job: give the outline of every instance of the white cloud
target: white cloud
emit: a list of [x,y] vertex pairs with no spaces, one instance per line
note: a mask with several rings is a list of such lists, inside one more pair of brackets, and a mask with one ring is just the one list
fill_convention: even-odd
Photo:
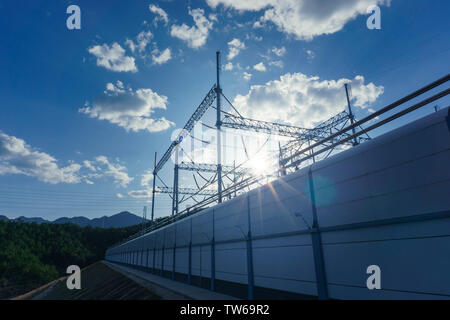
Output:
[[278,80],[269,81],[264,85],[252,85],[247,95],[237,95],[234,100],[234,104],[242,114],[248,117],[263,120],[285,123],[302,127],[311,127],[321,121],[325,120],[346,109],[346,101],[344,83],[350,83],[352,87],[353,100],[353,107],[365,108],[376,100],[384,91],[383,86],[377,86],[372,83],[365,84],[364,76],[357,76],[351,80],[343,78],[338,80],[321,80],[317,77],[309,77],[301,73],[287,73]]
[[280,57],[284,55],[286,52],[286,50],[284,46],[280,48],[273,47],[271,51],[275,54]]
[[142,130],[146,130],[150,132],[156,132],[166,130],[175,124],[163,117],[156,119],[150,118],[156,109],[166,109],[168,99],[165,95],[160,95],[150,89],[142,89],[134,90],[130,88],[126,91],[120,92],[115,91],[110,93],[107,86],[107,94],[96,99],[91,106],[88,105],[78,110],[81,113],[87,114],[90,118],[96,118],[100,120],[105,120],[124,128],[128,131],[131,130],[135,132]]
[[116,84],[111,83],[107,83],[106,88],[107,89],[103,92],[106,94],[111,93],[124,93],[125,91],[123,85],[123,84],[119,79],[116,83]]
[[264,72],[267,70],[263,62],[261,62],[253,66],[253,69],[257,71]]
[[130,40],[132,39],[126,39],[125,43],[129,48],[134,55],[136,48],[139,53],[141,57],[145,57],[145,50],[148,45],[153,37],[153,34],[149,31],[141,31],[136,37],[136,41]]
[[126,38],[125,44],[129,47],[133,54],[135,52],[136,46],[133,40],[127,39]]
[[274,60],[276,61],[270,61],[269,64],[271,66],[275,66],[281,68],[283,68],[284,64],[283,61],[279,60]]
[[117,198],[123,198],[124,196],[120,193],[118,193],[116,194]]
[[263,28],[263,26],[259,20],[257,21],[255,21],[253,25],[253,28],[257,29],[258,28]]
[[81,165],[72,161],[67,166],[61,167],[55,158],[48,154],[34,149],[23,140],[14,136],[10,136],[0,131],[0,175],[13,174],[19,174],[34,177],[43,182],[53,184],[63,183],[76,184],[83,182],[90,184],[95,183],[91,180],[103,177],[112,177],[115,184],[125,187],[133,180],[126,172],[126,168],[118,163],[112,163],[104,156],[99,156],[92,161],[84,160]]
[[153,37],[153,34],[149,31],[142,31],[137,35],[136,40],[136,42],[132,40],[128,39],[126,39],[125,44],[129,47],[133,54],[135,53],[136,49],[137,49],[141,57],[145,57],[145,50],[148,45]]
[[48,154],[34,149],[23,140],[14,136],[10,136],[0,131],[0,175],[11,174],[20,174],[35,177],[40,181],[53,184],[62,183],[80,183],[81,179],[78,173],[81,167],[80,164],[72,163],[64,167],[60,167],[55,158]]
[[244,80],[249,81],[251,79],[252,75],[252,74],[245,72],[244,71],[243,76]]
[[315,57],[315,53],[311,50],[304,50],[307,55],[307,59],[310,60],[314,59]]
[[140,53],[143,53],[150,42],[153,36],[153,35],[150,31],[144,32],[146,31],[141,31],[138,35],[136,39],[137,41],[137,47]]
[[129,192],[128,191],[128,195],[134,198],[149,198],[152,196],[152,192],[151,189],[146,189],[142,190],[133,190]]
[[129,177],[126,171],[128,169],[124,166],[120,165],[120,163],[111,163],[106,156],[99,156],[94,159],[98,165],[103,167],[102,175],[111,177],[114,179],[114,183],[123,187],[126,187],[134,178]]
[[152,4],[150,4],[149,7],[150,12],[154,13],[156,16],[153,21],[156,26],[159,21],[163,21],[165,25],[167,25],[169,20],[167,13],[161,8],[156,5]]
[[159,50],[154,50],[154,52],[152,54],[152,59],[154,64],[156,64],[160,65],[165,63],[171,59],[172,57],[170,48],[168,48],[159,53]]
[[138,70],[135,64],[135,58],[131,57],[125,55],[125,50],[117,43],[113,43],[111,47],[106,44],[101,45],[96,45],[88,49],[89,53],[90,53],[97,57],[97,65],[105,68],[112,71],[121,72],[134,72],[138,71]]
[[390,0],[358,0],[336,1],[331,0],[327,1],[307,0],[256,0],[252,1],[232,0],[207,0],[208,5],[214,8],[221,4],[227,7],[230,7],[240,11],[264,11],[259,20],[254,23],[254,28],[262,27],[265,23],[270,22],[276,25],[279,31],[293,35],[300,40],[309,40],[317,36],[325,34],[332,34],[342,29],[347,22],[355,18],[359,15],[365,15],[367,8],[371,5],[379,5],[384,4],[389,5]]
[[233,70],[233,66],[232,62],[227,62],[229,63],[226,63],[223,67],[224,70],[229,71]]
[[141,179],[141,186],[149,186],[150,183],[153,179],[153,174],[151,169],[148,169],[142,174]]
[[96,172],[99,170],[100,170],[100,168],[96,168],[91,161],[87,160],[84,160],[83,163],[83,165],[91,171]]
[[240,39],[235,38],[234,39],[229,42],[228,41],[229,52],[227,58],[229,60],[231,60],[238,55],[240,51],[246,48],[244,43],[239,40]]
[[183,23],[181,26],[177,25],[172,25],[171,30],[171,36],[175,37],[187,42],[188,46],[195,49],[202,47],[206,43],[209,33],[213,26],[213,23],[204,16],[204,10],[199,8],[193,10],[189,9],[189,13],[193,18],[195,25],[190,27]]
[[218,22],[218,19],[216,14],[210,14],[208,15],[209,19],[209,20],[213,21]]

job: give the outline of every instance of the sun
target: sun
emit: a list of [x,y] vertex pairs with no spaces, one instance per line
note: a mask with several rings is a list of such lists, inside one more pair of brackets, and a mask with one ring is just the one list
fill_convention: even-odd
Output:
[[260,158],[262,159],[254,159],[249,162],[249,166],[251,171],[254,175],[261,176],[267,175],[270,173],[270,169],[271,167],[268,161],[264,159]]

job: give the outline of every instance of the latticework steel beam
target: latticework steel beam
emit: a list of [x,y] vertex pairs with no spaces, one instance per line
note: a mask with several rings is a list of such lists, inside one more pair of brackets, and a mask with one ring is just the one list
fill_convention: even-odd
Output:
[[155,174],[159,172],[170,157],[176,145],[180,143],[184,137],[181,135],[186,132],[191,132],[197,121],[201,119],[201,118],[211,105],[212,105],[216,98],[216,94],[215,90],[216,86],[215,84],[208,93],[195,111],[191,116],[186,124],[183,128],[183,130],[178,136],[171,144],[167,150],[159,161],[154,171]]
[[297,138],[306,134],[310,130],[306,129],[288,125],[269,122],[241,117],[229,114],[227,113],[222,122],[222,126],[233,129],[248,130],[264,133],[290,137]]
[[[218,192],[215,190],[208,189],[206,190],[200,190],[193,188],[178,188],[178,193],[180,194],[189,195],[210,196],[214,195]],[[157,187],[155,190],[156,193],[161,193],[172,194],[174,189],[175,188],[167,187]]]
[[[217,172],[217,165],[215,164],[199,163],[189,163],[181,162],[179,165],[179,169],[182,170],[188,171],[205,172],[213,173]],[[224,172],[228,172],[233,170],[233,167],[231,166],[222,165],[222,170],[223,168]]]

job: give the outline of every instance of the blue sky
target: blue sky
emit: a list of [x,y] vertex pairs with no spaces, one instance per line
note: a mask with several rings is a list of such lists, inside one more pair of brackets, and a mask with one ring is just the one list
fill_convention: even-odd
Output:
[[[180,1],[5,1],[1,3],[0,36],[3,42],[0,55],[0,213],[9,217],[40,216],[52,220],[62,216],[84,216],[92,218],[127,210],[140,214],[144,205],[150,205],[147,198],[136,198],[149,190],[148,169],[152,168],[154,151],[161,155],[169,145],[172,131],[183,126],[215,81],[215,51],[221,50],[223,68],[221,78],[224,93],[244,115],[262,120],[276,121],[301,126],[310,126],[343,110],[345,106],[343,83],[351,81],[356,117],[361,118],[397,99],[448,73],[450,57],[448,1],[398,0],[387,1],[365,0],[333,1],[290,0],[278,1],[236,1],[232,0]],[[377,3],[381,10],[381,30],[368,30],[366,7]],[[81,30],[68,30],[66,8],[73,3],[81,8]],[[167,196],[158,196],[156,216],[168,215],[171,203]],[[432,111],[431,106],[374,133],[376,135]],[[168,164],[160,175],[170,186],[172,182],[172,164]],[[211,125],[215,123],[212,114],[204,118]],[[448,106],[448,100],[437,103],[440,107]],[[192,180],[185,178],[184,183],[192,185]]]

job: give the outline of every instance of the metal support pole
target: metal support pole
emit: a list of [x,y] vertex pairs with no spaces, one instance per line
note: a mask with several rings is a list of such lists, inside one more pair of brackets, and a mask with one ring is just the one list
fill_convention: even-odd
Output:
[[321,235],[319,231],[318,232],[319,227],[318,223],[316,203],[312,172],[310,168],[308,173],[309,179],[309,184],[313,218],[312,231],[311,233],[314,262],[316,278],[316,282],[318,295],[319,300],[323,300],[328,299],[328,292],[323,253],[322,245],[321,240]]
[[178,212],[178,177],[179,167],[178,158],[179,148],[179,144],[177,144],[175,148],[175,157],[174,176],[173,190],[172,207],[172,215],[177,214]]
[[[315,161],[314,150],[313,147],[310,151],[310,155],[312,155],[312,159],[314,164],[315,164]],[[310,144],[310,139],[308,139],[308,147],[310,147],[311,143]]]
[[175,276],[176,260],[176,237],[177,225],[175,225],[175,230],[174,241],[173,254],[173,258],[172,263],[173,261],[172,272],[172,280],[175,280]]
[[[354,116],[352,112],[351,106],[348,89],[348,83],[345,83],[344,85],[345,87],[347,100],[349,112],[349,116],[352,126],[354,123]],[[356,137],[354,137],[353,146],[359,145]],[[355,133],[355,128],[352,128],[352,132],[354,136]]]
[[157,152],[155,152],[155,157],[153,175],[153,180],[152,197],[152,205],[151,220],[153,225],[154,219],[154,214],[155,192],[156,182],[156,178],[157,172],[156,174],[157,156]]
[[161,275],[164,276],[164,265],[165,251],[164,253],[165,249],[165,232],[162,234],[164,235],[163,238],[162,255],[161,271]]
[[141,233],[144,234],[145,232],[146,225],[147,221],[147,206],[144,206],[143,213],[142,229]]
[[222,91],[220,87],[220,51],[216,51],[216,68],[217,78],[216,87],[215,91],[216,91],[217,115],[216,127],[217,129],[217,169],[218,191],[218,202],[221,203],[222,201],[222,175],[221,152],[221,104],[220,100]]
[[279,149],[279,172],[280,176],[285,176],[286,174],[286,170],[283,163],[282,164],[282,160],[281,162],[283,156],[282,153],[281,143],[279,142],[278,141]]
[[214,219],[215,221],[214,212],[214,208],[212,211],[212,217],[213,221],[212,225],[213,227],[211,243],[211,291],[215,291],[215,233],[214,228],[215,230],[215,226]]
[[247,202],[248,220],[248,224],[247,247],[247,258],[248,280],[248,298],[249,300],[253,300],[254,296],[254,279],[253,258],[252,242],[251,225],[250,200],[250,198],[248,194],[247,193]]
[[[233,162],[233,174],[234,172],[233,181],[233,185],[236,185],[236,165],[234,160]],[[237,196],[236,187],[234,187],[234,197],[236,197]]]
[[188,284],[191,284],[192,266],[192,217],[190,220],[190,234],[189,251],[189,258],[188,275]]
[[154,241],[153,255],[152,264],[152,272],[154,275],[155,271],[155,269],[156,259],[155,261],[156,255],[156,241]]

